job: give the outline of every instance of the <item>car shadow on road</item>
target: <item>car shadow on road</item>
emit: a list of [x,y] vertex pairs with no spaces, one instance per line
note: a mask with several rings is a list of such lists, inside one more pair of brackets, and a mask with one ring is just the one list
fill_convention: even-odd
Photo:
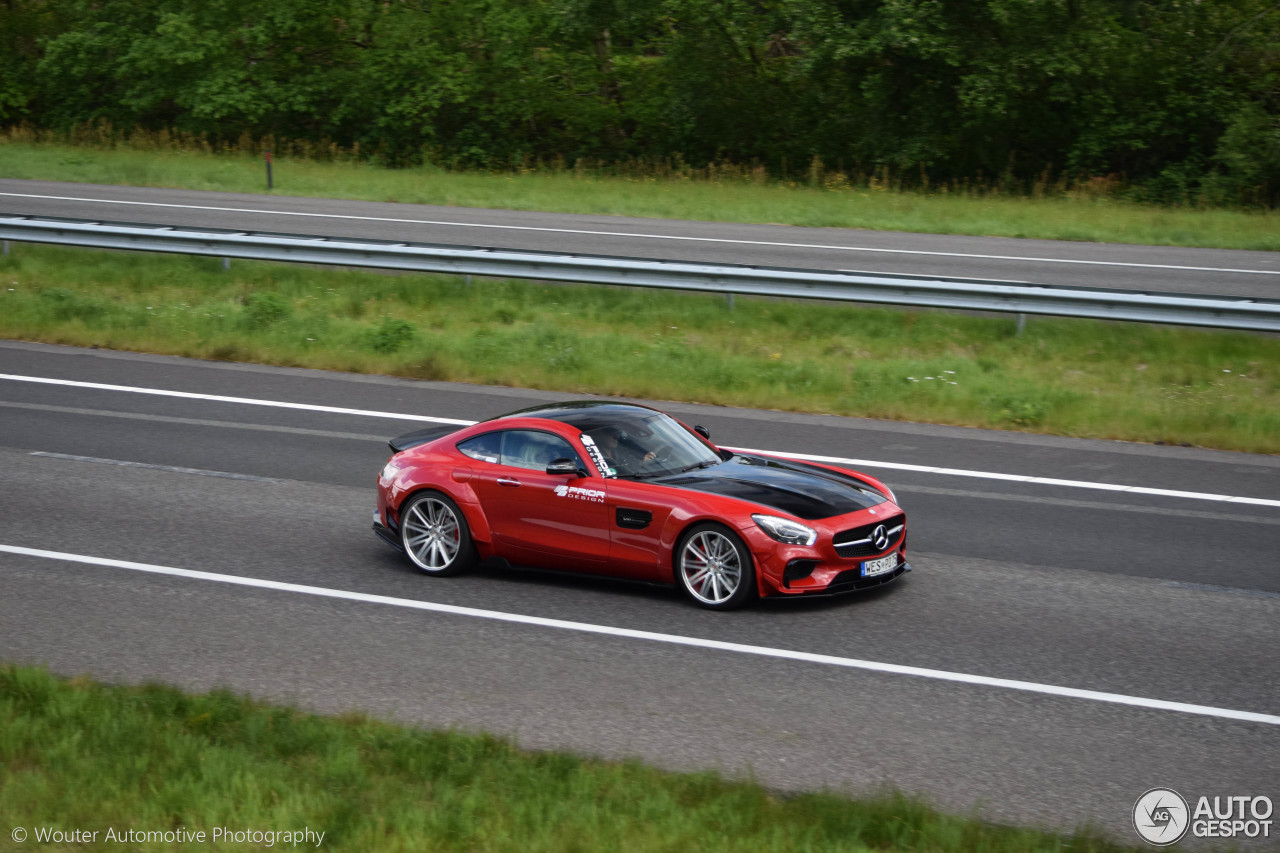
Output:
[[[545,596],[571,595],[581,593],[637,603],[643,602],[695,612],[700,610],[674,586],[572,571],[514,566],[500,560],[490,560],[455,578],[423,580],[448,583],[452,592],[461,591],[457,584],[470,578],[481,582],[485,586],[521,590],[518,597],[525,602]],[[769,596],[748,604],[744,609],[768,618],[784,618],[839,611],[861,605],[871,605],[907,587],[906,578],[900,578],[893,582],[862,591],[828,596]],[[379,562],[403,577],[422,575],[402,556],[389,553]],[[500,609],[508,599],[508,593],[498,592],[492,605]],[[717,615],[709,611],[702,611],[713,617]],[[479,591],[472,587],[467,593]]]

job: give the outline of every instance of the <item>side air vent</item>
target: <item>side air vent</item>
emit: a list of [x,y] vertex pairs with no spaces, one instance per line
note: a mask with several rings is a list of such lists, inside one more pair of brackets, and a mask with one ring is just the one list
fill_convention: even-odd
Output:
[[784,588],[790,588],[791,582],[797,580],[809,577],[817,566],[817,561],[811,560],[797,559],[788,562],[784,568],[783,581]]
[[616,523],[619,528],[640,530],[648,527],[652,520],[652,513],[643,510],[620,507],[616,511]]

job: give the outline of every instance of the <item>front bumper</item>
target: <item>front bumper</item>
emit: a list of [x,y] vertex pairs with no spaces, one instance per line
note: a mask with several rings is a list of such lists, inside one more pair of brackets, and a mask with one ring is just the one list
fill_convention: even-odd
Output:
[[897,568],[885,574],[862,578],[858,569],[847,570],[841,573],[825,587],[807,589],[795,587],[783,590],[784,594],[805,598],[835,596],[864,591],[879,587],[894,581],[913,569],[908,561],[902,560]]
[[[815,546],[781,545],[758,528],[743,527],[739,531],[752,553],[758,569],[761,595],[773,597],[816,597],[837,595],[868,590],[892,582],[911,570],[906,554],[906,538],[905,533],[892,548],[882,553],[870,554],[852,558],[840,556],[828,543]],[[896,555],[897,563],[893,570],[863,578],[861,569],[864,562]]]

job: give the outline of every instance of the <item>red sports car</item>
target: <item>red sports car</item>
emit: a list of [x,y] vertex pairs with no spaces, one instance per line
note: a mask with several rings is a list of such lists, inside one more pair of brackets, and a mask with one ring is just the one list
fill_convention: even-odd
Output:
[[713,609],[733,609],[758,596],[822,595],[870,588],[893,580],[912,568],[905,560],[906,519],[891,490],[873,477],[839,468],[717,448],[704,427],[689,427],[659,410],[632,404],[583,400],[528,408],[466,427],[434,427],[389,441],[394,454],[380,473],[374,530],[427,574],[449,576],[485,560],[537,568],[578,571],[679,586],[696,604]]

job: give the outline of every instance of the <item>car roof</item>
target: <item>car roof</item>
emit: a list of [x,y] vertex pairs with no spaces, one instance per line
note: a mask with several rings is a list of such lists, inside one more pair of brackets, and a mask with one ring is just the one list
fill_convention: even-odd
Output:
[[636,404],[601,401],[585,400],[539,405],[498,416],[490,420],[497,421],[509,418],[538,418],[566,423],[582,432],[587,432],[608,426],[636,428],[655,417],[668,417],[659,410]]

